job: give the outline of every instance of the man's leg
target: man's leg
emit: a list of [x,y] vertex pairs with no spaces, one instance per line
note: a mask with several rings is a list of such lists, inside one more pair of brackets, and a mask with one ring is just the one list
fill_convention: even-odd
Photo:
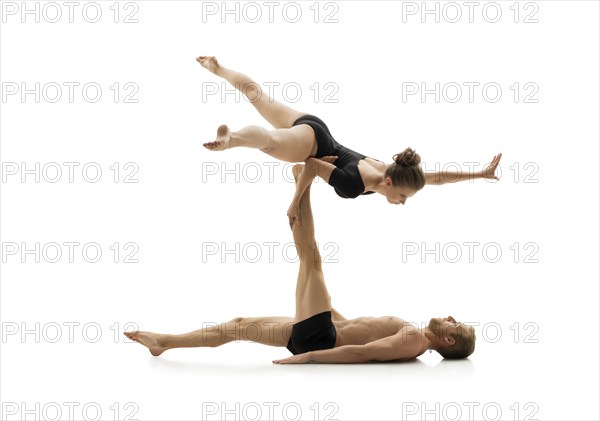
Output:
[[192,347],[217,347],[233,341],[238,341],[242,340],[256,342],[261,344],[279,347],[286,347],[290,338],[293,322],[292,318],[284,317],[243,318],[239,317],[225,323],[218,324],[211,324],[207,327],[188,333],[176,335],[137,331],[131,332],[124,332],[125,336],[146,346],[155,357],[169,349]]
[[[300,212],[302,216],[302,225],[298,226],[297,220],[293,223],[292,228],[294,240],[300,260],[300,265],[296,289],[296,313],[294,321],[299,322],[320,313],[332,310],[330,297],[326,287],[323,274],[321,257],[316,244],[314,232],[314,223],[310,201],[310,184],[305,191],[300,201]],[[295,179],[297,179],[302,170],[302,165],[295,165],[293,169]]]

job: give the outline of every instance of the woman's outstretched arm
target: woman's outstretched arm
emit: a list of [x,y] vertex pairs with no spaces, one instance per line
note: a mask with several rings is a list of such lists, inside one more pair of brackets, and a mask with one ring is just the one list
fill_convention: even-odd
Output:
[[500,161],[502,154],[500,153],[494,157],[490,164],[489,164],[481,171],[473,172],[473,173],[465,171],[466,172],[446,171],[425,173],[426,185],[442,185],[448,183],[453,183],[463,181],[468,181],[481,178],[499,180],[495,173]]

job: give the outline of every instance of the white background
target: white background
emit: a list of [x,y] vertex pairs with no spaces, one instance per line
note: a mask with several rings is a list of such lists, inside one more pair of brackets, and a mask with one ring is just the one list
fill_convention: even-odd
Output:
[[[2,81],[1,126],[2,181],[1,392],[4,419],[45,419],[54,418],[57,404],[65,419],[93,418],[98,407],[104,419],[170,420],[251,419],[257,405],[265,418],[293,419],[299,407],[304,419],[375,419],[489,419],[598,420],[598,142],[599,6],[593,1],[498,2],[502,17],[494,24],[495,6],[477,5],[470,23],[467,5],[439,3],[439,24],[431,14],[421,23],[422,3],[378,2],[297,3],[303,15],[294,24],[295,10],[277,2],[271,23],[267,4],[259,2],[223,17],[221,3],[140,1],[120,5],[116,24],[113,2],[98,2],[102,15],[97,23],[88,23],[81,14],[86,2],[77,3],[71,24],[67,6],[58,2],[63,18],[52,24],[56,9],[39,2],[40,22],[32,15],[21,16],[22,3],[2,2],[0,77]],[[391,206],[379,195],[343,200],[321,181],[312,190],[317,236],[325,258],[324,273],[335,307],[347,317],[394,315],[418,324],[447,314],[476,325],[477,349],[468,361],[450,362],[428,353],[408,364],[275,366],[270,361],[288,356],[288,351],[244,342],[213,349],[174,350],[154,359],[142,346],[124,341],[120,332],[133,326],[157,332],[181,333],[238,316],[292,316],[297,265],[282,253],[291,239],[285,214],[294,190],[288,167],[255,150],[240,149],[214,154],[200,144],[213,139],[219,123],[236,129],[252,124],[269,127],[248,102],[230,93],[223,99],[222,81],[196,64],[196,55],[216,55],[224,65],[248,74],[260,83],[278,84],[273,97],[324,119],[338,141],[366,155],[390,162],[392,155],[411,145],[421,154],[426,170],[474,161],[481,169],[498,151],[503,153],[500,182],[477,181],[425,189],[401,207]],[[21,254],[24,245],[78,242],[72,264],[65,245],[58,263]],[[463,86],[462,98],[454,104],[447,96],[403,96],[403,83],[433,86]],[[14,172],[24,162],[29,169],[55,162],[63,168],[62,177],[55,183]],[[97,263],[87,263],[80,252],[86,243],[98,243],[103,255]],[[87,182],[80,171],[86,163],[96,163],[103,171],[98,183]],[[102,88],[102,97],[94,104],[83,97],[81,87],[92,81]],[[485,99],[480,88],[488,83],[498,83],[503,93],[496,103]],[[7,94],[15,87],[32,89],[40,83],[40,97]],[[137,166],[136,183],[123,183],[128,161]],[[124,263],[127,242],[137,244],[136,263]],[[524,102],[526,82],[537,85],[536,102]],[[136,84],[135,103],[125,103],[126,83]],[[71,184],[64,161],[78,163]],[[61,100],[52,102],[54,83],[63,87]],[[237,173],[208,173],[209,168],[237,168]],[[79,82],[70,103],[66,82]],[[503,252],[496,263],[494,249],[481,253],[487,243]],[[467,82],[479,83],[470,102]],[[466,243],[479,243],[470,260]],[[453,24],[455,7],[459,6],[462,18]],[[214,243],[220,249],[213,256],[205,253]],[[456,249],[458,243],[463,256],[452,264]],[[517,103],[510,86],[520,85]],[[121,168],[115,184],[113,163]],[[114,83],[119,83],[117,104],[114,99]],[[272,259],[265,243],[274,242]],[[114,243],[121,249],[115,264]],[[263,17],[252,24],[257,9]]]

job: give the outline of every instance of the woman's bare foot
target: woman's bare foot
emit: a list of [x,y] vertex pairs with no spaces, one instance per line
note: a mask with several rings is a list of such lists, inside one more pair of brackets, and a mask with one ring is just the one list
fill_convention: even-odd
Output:
[[151,332],[133,331],[135,332],[124,332],[124,335],[130,339],[139,343],[147,347],[153,356],[158,356],[163,353],[166,349],[166,347],[162,346],[158,339],[159,335]]
[[220,151],[230,148],[231,134],[230,130],[227,125],[222,125],[218,127],[217,136],[216,140],[212,142],[204,143],[203,146],[208,149],[214,151]]
[[200,56],[195,59],[200,63],[200,65],[216,75],[218,71],[220,66],[215,56]]

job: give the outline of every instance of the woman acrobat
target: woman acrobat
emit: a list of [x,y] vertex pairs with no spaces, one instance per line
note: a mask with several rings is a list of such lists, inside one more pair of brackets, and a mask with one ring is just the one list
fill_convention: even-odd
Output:
[[224,67],[212,56],[201,56],[196,59],[204,68],[226,80],[245,95],[257,110],[276,130],[270,130],[257,126],[248,126],[233,132],[225,124],[218,127],[216,140],[203,144],[208,150],[217,151],[238,147],[256,148],[277,159],[288,162],[305,162],[304,168],[296,186],[296,191],[288,211],[290,226],[296,218],[301,225],[301,217],[299,209],[300,198],[313,179],[318,176],[334,188],[337,194],[344,198],[355,198],[361,195],[376,193],[384,195],[390,204],[403,204],[426,185],[437,185],[480,178],[499,180],[495,173],[502,155],[498,153],[482,171],[472,173],[450,172],[440,172],[424,173],[420,166],[421,158],[413,149],[409,148],[394,156],[394,163],[388,164],[363,155],[341,145],[334,139],[325,123],[317,117],[291,108],[268,97],[262,90],[260,86],[246,75]]

